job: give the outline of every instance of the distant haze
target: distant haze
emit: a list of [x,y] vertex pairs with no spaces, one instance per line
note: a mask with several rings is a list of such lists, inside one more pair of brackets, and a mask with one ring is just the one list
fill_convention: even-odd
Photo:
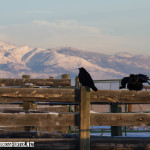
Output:
[[106,1],[102,0],[74,0],[29,0],[25,1],[15,0],[0,0],[0,19],[1,17],[0,26],[0,39],[4,41],[15,43],[17,45],[28,45],[35,48],[38,47],[45,49],[51,48],[68,47],[73,47],[84,50],[94,52],[98,52],[108,54],[114,54],[118,52],[128,52],[137,55],[137,54],[150,55],[150,21],[149,17],[150,11],[150,1],[146,0],[110,0]]

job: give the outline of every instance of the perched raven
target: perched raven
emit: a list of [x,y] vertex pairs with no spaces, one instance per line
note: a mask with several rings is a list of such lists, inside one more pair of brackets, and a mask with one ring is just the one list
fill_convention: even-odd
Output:
[[78,73],[79,81],[82,85],[83,86],[87,86],[91,88],[92,88],[93,91],[98,91],[98,90],[95,86],[92,78],[90,74],[82,67],[77,69],[79,69],[79,75]]
[[143,89],[143,83],[147,83],[150,84],[148,81],[149,79],[147,75],[141,74],[130,74],[130,76],[129,77],[125,77],[121,80],[121,84],[120,89],[125,88],[126,88],[126,86],[127,84],[127,88],[130,90],[134,90],[139,91]]

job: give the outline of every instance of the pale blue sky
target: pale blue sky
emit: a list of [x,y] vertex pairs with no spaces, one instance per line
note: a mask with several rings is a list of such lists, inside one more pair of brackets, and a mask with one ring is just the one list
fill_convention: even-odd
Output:
[[124,51],[136,54],[150,54],[150,0],[0,0],[0,40],[11,42],[17,45],[28,45],[32,47],[50,48],[63,47],[71,47],[78,48],[90,51],[94,51],[111,54]]

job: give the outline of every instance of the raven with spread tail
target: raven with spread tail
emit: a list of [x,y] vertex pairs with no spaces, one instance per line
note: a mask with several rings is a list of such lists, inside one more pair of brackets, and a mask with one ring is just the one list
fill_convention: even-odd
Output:
[[125,77],[121,80],[121,84],[120,89],[125,88],[126,88],[126,84],[127,85],[127,89],[132,90],[134,90],[139,91],[143,89],[143,83],[147,83],[150,85],[149,81],[148,83],[149,78],[147,75],[141,74],[130,74],[130,76],[129,77]]
[[98,91],[98,90],[95,86],[92,78],[90,74],[82,67],[77,69],[79,69],[79,72],[78,76],[79,78],[79,82],[83,85],[81,86],[86,86],[90,87],[93,91]]

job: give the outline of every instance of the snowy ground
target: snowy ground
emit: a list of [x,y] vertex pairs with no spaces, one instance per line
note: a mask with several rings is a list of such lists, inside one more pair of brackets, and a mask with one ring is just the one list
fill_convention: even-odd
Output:
[[[150,132],[148,132],[146,131],[147,129],[143,127],[137,127],[135,128],[132,130],[130,130],[131,132],[130,132],[127,131],[126,135],[123,129],[123,135],[121,136],[132,137],[150,137]],[[110,128],[112,127],[108,126],[91,126],[91,129],[95,129],[93,130],[99,132],[97,133],[92,133],[89,135],[102,136],[111,136],[111,132],[104,133],[106,132],[104,131],[110,131]],[[138,132],[132,132],[134,131],[135,131],[136,128],[136,131]],[[145,130],[145,133],[144,131]]]
[[[127,133],[126,137],[150,137],[150,132],[138,132],[136,133]],[[111,136],[111,133],[104,133],[101,135],[101,133],[92,133],[89,135],[99,136]],[[123,133],[124,138],[125,137],[125,133]]]

